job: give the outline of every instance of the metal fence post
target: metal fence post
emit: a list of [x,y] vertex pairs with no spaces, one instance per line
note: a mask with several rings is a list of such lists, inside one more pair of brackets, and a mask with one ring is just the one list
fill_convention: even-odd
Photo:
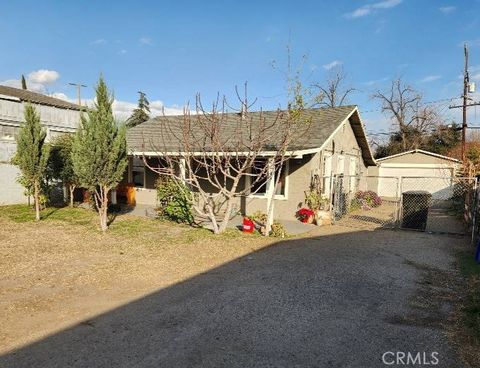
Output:
[[403,210],[403,198],[402,194],[403,190],[403,176],[401,176],[397,178],[397,195],[399,196],[397,214],[396,228],[401,228],[401,225],[403,213],[402,208]]
[[473,200],[472,211],[473,209],[472,218],[472,223],[471,244],[475,246],[475,240],[477,230],[477,226],[476,221],[477,223],[478,201],[478,187],[477,178],[474,178],[474,183]]

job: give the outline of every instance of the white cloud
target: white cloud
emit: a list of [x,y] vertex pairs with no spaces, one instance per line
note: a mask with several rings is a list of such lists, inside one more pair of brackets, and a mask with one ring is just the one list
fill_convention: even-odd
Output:
[[[167,115],[179,115],[183,114],[183,108],[177,105],[168,106],[168,107],[164,105],[163,101],[159,100],[155,100],[150,102],[151,117]],[[114,114],[116,118],[122,121],[126,120],[132,114],[133,110],[137,107],[137,103],[127,101],[117,100],[115,99],[113,103],[113,108]],[[65,94],[60,92],[52,93],[51,96],[68,101],[73,103],[77,103],[77,100],[69,97]],[[93,99],[82,99],[82,105],[91,107],[95,104]]]
[[364,81],[364,85],[368,86],[370,87],[384,82],[388,80],[388,77],[383,77],[385,78],[375,79],[377,80],[372,80],[365,82]]
[[56,71],[50,70],[41,69],[41,70],[31,72],[28,76],[28,81],[35,83],[42,84],[42,85],[54,83],[55,82],[60,78],[60,74]]
[[151,45],[153,44],[151,39],[146,37],[141,37],[139,40],[140,44],[143,45]]
[[[476,73],[472,75],[470,75],[470,79],[472,80],[479,81],[480,79],[480,73]],[[465,77],[462,75],[460,75],[460,79],[462,79]]]
[[121,49],[119,52],[119,54],[126,54],[127,52],[127,50],[125,49]]
[[98,39],[97,39],[91,42],[90,41],[90,45],[101,45],[106,44],[106,40],[102,38]]
[[445,14],[448,14],[456,10],[456,7],[454,6],[442,6],[444,7],[440,7],[439,10],[440,11]]
[[403,0],[385,0],[379,2],[368,4],[358,8],[349,13],[345,14],[345,17],[350,18],[357,18],[366,16],[372,13],[373,11],[383,9],[389,9],[401,4]]
[[327,70],[330,70],[335,67],[339,66],[343,64],[343,62],[339,60],[335,60],[327,64],[322,65],[323,68]]
[[[39,93],[46,93],[47,89],[47,86],[55,82],[60,78],[60,74],[58,72],[51,70],[40,69],[40,70],[30,72],[26,77],[26,81],[28,90]],[[17,88],[21,88],[21,83],[20,79],[7,79],[9,80],[0,81],[1,85],[9,86]]]
[[429,75],[420,80],[421,83],[424,83],[436,81],[442,78],[440,75]]

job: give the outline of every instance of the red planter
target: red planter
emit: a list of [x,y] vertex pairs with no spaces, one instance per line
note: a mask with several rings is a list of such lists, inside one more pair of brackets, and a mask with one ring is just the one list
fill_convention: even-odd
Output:
[[253,221],[252,220],[248,218],[244,218],[243,220],[242,227],[242,231],[246,233],[253,233],[255,229],[255,225]]

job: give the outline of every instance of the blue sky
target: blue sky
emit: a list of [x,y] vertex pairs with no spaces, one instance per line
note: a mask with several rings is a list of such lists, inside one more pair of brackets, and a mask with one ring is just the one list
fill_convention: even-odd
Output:
[[[421,91],[428,102],[460,95],[463,51],[461,45],[465,40],[469,42],[473,79],[480,79],[480,1],[393,0],[373,1],[227,1],[124,1],[106,2],[84,1],[3,1],[0,14],[0,38],[3,51],[0,60],[0,84],[15,84],[21,74],[26,74],[33,88],[65,98],[75,99],[75,91],[67,82],[82,82],[90,87],[82,91],[84,98],[92,98],[94,85],[99,73],[103,73],[117,100],[116,109],[120,115],[128,113],[136,101],[138,89],[144,91],[156,109],[164,104],[170,112],[194,99],[198,91],[207,105],[219,93],[234,98],[234,87],[248,81],[250,98],[258,97],[256,108],[272,109],[286,104],[285,76],[270,65],[274,59],[283,69],[286,64],[286,46],[290,39],[294,65],[300,65],[303,55],[308,55],[302,71],[305,84],[323,81],[332,63],[342,65],[348,76],[348,84],[359,90],[348,101],[359,106],[368,129],[373,132],[388,131],[389,123],[378,110],[378,103],[369,98],[376,89],[384,89],[392,78],[400,76]],[[448,117],[455,117],[458,112],[448,111],[448,101],[438,105]],[[477,122],[476,114],[472,108],[471,124]]]

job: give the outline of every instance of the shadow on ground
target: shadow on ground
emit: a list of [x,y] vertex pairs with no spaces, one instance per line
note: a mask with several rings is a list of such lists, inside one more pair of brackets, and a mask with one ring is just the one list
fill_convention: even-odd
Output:
[[[383,230],[375,231],[344,231],[337,234],[283,241],[177,284],[161,290],[0,357],[0,366],[5,367],[312,367],[385,367],[380,358],[385,351],[439,352],[440,367],[455,367],[459,366],[443,335],[442,328],[434,324],[402,323],[400,316],[412,316],[409,300],[416,293],[420,270],[413,263],[449,270],[452,259],[452,249],[459,240],[433,235]],[[435,317],[444,320],[446,312]]]

